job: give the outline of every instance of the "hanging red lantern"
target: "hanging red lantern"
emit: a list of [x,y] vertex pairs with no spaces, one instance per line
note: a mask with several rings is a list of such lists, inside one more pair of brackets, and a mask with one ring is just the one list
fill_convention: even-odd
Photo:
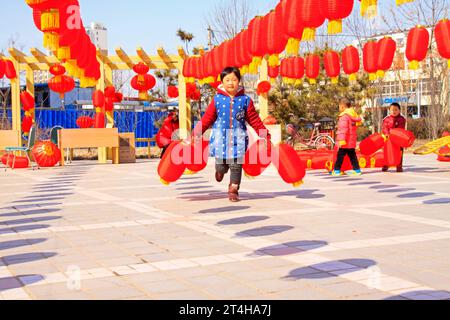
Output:
[[148,73],[150,69],[149,66],[141,62],[133,66],[133,71],[138,74],[140,75],[144,75]]
[[33,117],[29,116],[24,116],[22,120],[22,126],[21,124],[22,132],[27,133],[29,133],[34,122]]
[[363,52],[363,60],[364,68],[367,73],[369,73],[369,80],[374,81],[375,81],[377,77],[378,65],[378,55],[379,57],[378,43],[375,41],[369,41],[364,45]]
[[153,76],[149,74],[144,74],[146,75],[141,75],[143,76],[143,80],[139,80],[140,75],[133,77],[131,83],[132,88],[138,91],[139,91],[139,98],[142,100],[148,100],[148,91],[152,89],[156,84],[156,80]]
[[112,112],[114,110],[115,96],[115,94],[113,97],[109,96],[105,97],[105,103],[104,108],[106,112]]
[[269,67],[279,66],[279,59],[278,55],[283,52],[287,44],[288,39],[287,35],[283,31],[283,15],[281,3],[277,5],[276,9],[268,14],[268,20],[267,33],[268,31],[267,40],[267,54],[270,54],[269,61]]
[[66,68],[60,64],[58,63],[59,64],[55,64],[50,67],[49,71],[52,75],[57,76],[58,76],[62,75],[66,73]]
[[[446,19],[445,19],[438,22],[435,29],[435,35],[438,51],[439,53],[442,57],[443,58],[448,60],[448,68],[450,68],[450,20]],[[1,77],[1,72],[0,74],[0,79]]]
[[189,98],[192,96],[197,89],[196,84],[194,83],[187,83],[186,86],[186,97]]
[[261,175],[272,162],[271,155],[271,146],[266,146],[266,142],[260,139],[254,143],[250,146],[245,155],[243,166],[243,169],[247,177],[255,178]]
[[324,55],[324,64],[327,75],[331,78],[331,82],[334,84],[338,84],[338,78],[340,74],[340,59],[338,53],[334,51],[326,51]]
[[250,40],[250,52],[256,60],[253,61],[258,64],[261,62],[262,58],[266,53],[265,47],[267,43],[267,19],[258,16],[253,19],[249,24]]
[[329,20],[328,27],[328,34],[337,34],[342,33],[342,20],[348,17],[352,12],[354,4],[354,0],[322,0],[321,3],[320,9],[325,18]]
[[428,50],[430,42],[430,35],[428,31],[425,27],[421,26],[416,26],[415,28],[411,29],[408,35],[407,41],[406,52],[406,58],[410,61],[409,68],[416,71],[419,67],[419,62],[423,61],[426,57]]
[[359,71],[360,67],[360,59],[358,50],[354,47],[352,46],[348,46],[342,50],[342,63],[344,72],[348,75],[349,75],[349,79],[351,82],[356,81],[356,75]]
[[109,97],[111,98],[115,97],[116,93],[116,90],[114,86],[107,86],[104,91],[104,95],[105,97]]
[[398,166],[401,162],[402,157],[402,153],[400,147],[396,146],[390,139],[385,143],[384,152],[384,161],[385,165],[389,167],[393,167]]
[[35,100],[33,96],[27,91],[23,91],[20,95],[20,98],[24,111],[29,111],[35,108]]
[[175,86],[168,86],[168,97],[171,98],[177,98],[179,95],[179,91],[177,87]]
[[37,142],[33,148],[32,151],[35,160],[39,166],[45,168],[49,167],[53,167],[60,161],[61,157],[61,152],[59,148],[55,144],[50,141],[44,141],[42,142]]
[[292,59],[293,69],[293,78],[298,80],[303,78],[305,73],[305,62],[303,58],[301,57],[294,57],[290,59]]
[[121,103],[123,100],[123,94],[120,92],[116,92],[114,99],[114,103]]
[[377,133],[375,133],[362,141],[359,146],[360,150],[363,155],[370,156],[374,154],[383,148],[385,143],[385,140],[381,134]]
[[316,84],[320,71],[320,59],[318,55],[314,54],[311,54],[306,57],[305,66],[305,72],[307,77],[308,77],[310,84]]
[[7,78],[11,80],[16,78],[17,77],[17,73],[13,63],[11,60],[4,60],[5,62],[5,74]]
[[60,76],[56,76],[50,79],[48,83],[48,85],[51,90],[60,94],[60,98],[63,99],[65,94],[66,93],[71,91],[75,88],[75,84],[74,80],[71,77],[64,75]]
[[390,37],[385,37],[380,39],[378,43],[378,63],[377,61],[378,69],[377,74],[379,78],[383,78],[385,74],[391,67],[394,60],[395,55],[396,51],[396,42]]
[[94,128],[105,128],[105,114],[103,112],[99,112],[95,114],[94,123]]
[[300,41],[302,38],[304,27],[302,23],[301,17],[299,13],[300,7],[300,0],[282,0],[278,5],[276,10],[282,10],[283,30],[288,40],[286,48],[286,53],[289,55],[297,55],[299,51]]
[[195,89],[197,90],[193,91],[189,97],[192,101],[200,101],[201,97],[201,93],[199,89]]
[[280,66],[280,74],[283,78],[287,78],[288,72],[288,62],[289,58],[286,58],[282,60]]
[[104,107],[105,101],[105,97],[103,91],[99,90],[95,90],[92,97],[93,101],[93,104],[96,109],[96,113],[101,112]]
[[282,179],[288,184],[292,184],[296,187],[301,185],[306,174],[306,169],[303,163],[300,159],[293,147],[285,143],[281,143],[276,147],[273,148],[273,163],[277,169]]
[[389,138],[392,142],[395,145],[401,148],[408,148],[412,147],[416,139],[414,133],[410,131],[404,129],[398,128],[394,129],[393,128],[390,132]]
[[0,79],[2,79],[5,75],[5,61],[2,59],[0,59]]
[[372,18],[377,16],[378,6],[378,0],[359,0],[361,3],[361,15],[364,17],[368,18]]
[[197,173],[205,169],[207,165],[209,156],[209,141],[201,140],[203,141],[195,141],[188,146],[184,146],[183,155],[184,162],[186,166],[186,169],[193,173]]
[[183,75],[186,79],[187,82],[191,82],[191,79],[189,78],[192,78],[194,74],[193,71],[193,62],[194,58],[192,57],[190,57],[185,60],[184,59],[183,70]]
[[263,81],[259,83],[257,87],[257,95],[267,94],[270,90],[271,89],[271,85],[269,81]]
[[90,128],[94,125],[94,121],[91,117],[85,116],[81,116],[83,117],[79,117],[76,121],[76,124],[79,128],[84,129]]
[[278,77],[280,72],[280,66],[278,66],[270,67],[269,65],[268,70],[268,76],[272,79],[274,79]]
[[182,176],[186,169],[186,165],[183,160],[183,144],[179,141],[173,141],[167,149],[159,164],[158,169],[158,173],[160,177],[160,180],[163,184],[168,185],[171,183],[175,182]]
[[18,156],[14,157],[14,155],[10,153],[9,153],[2,155],[1,161],[4,165],[10,168],[17,169],[25,169],[29,167],[29,161],[27,157],[22,157]]
[[[248,29],[247,29],[242,32],[238,42],[239,52],[240,57],[243,62],[243,66],[248,66],[252,61],[253,57],[250,52],[249,48],[250,42],[249,44],[250,35]],[[216,59],[216,56],[214,56],[213,60],[216,65],[217,63],[214,59]],[[247,71],[249,70],[244,70],[244,75]],[[219,72],[216,72],[216,74],[220,74],[220,70]],[[247,69],[249,68],[244,68]]]
[[298,13],[300,16],[302,24],[304,28],[302,39],[304,41],[311,41],[315,39],[315,34],[316,28],[320,27],[325,21],[325,17],[320,9],[321,7],[321,0],[299,0],[299,9]]

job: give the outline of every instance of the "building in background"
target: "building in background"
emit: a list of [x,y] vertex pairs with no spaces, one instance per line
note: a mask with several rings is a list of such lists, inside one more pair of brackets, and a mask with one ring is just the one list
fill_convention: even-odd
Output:
[[[387,113],[387,109],[394,101],[407,108],[408,117],[415,118],[420,118],[426,116],[428,109],[431,104],[431,95],[432,85],[430,73],[430,60],[428,57],[420,65],[419,70],[409,70],[408,65],[408,61],[405,54],[407,41],[408,31],[404,32],[379,35],[363,41],[363,46],[367,41],[375,39],[378,40],[386,36],[392,37],[397,43],[397,51],[392,68],[386,73],[384,78],[377,84],[381,86],[380,95],[373,101],[368,101],[367,105],[373,108],[375,106],[385,108],[384,112]],[[450,78],[440,75],[436,71],[435,77],[439,77],[435,91],[437,95],[441,95],[441,101],[448,101],[449,97],[449,90]],[[432,52],[432,54],[438,55],[436,47]],[[439,58],[446,68],[446,61]],[[447,106],[445,112],[450,113]],[[428,29],[431,35],[432,29]],[[356,41],[354,45],[359,45]]]
[[95,22],[92,22],[90,26],[86,28],[86,31],[94,45],[99,49],[103,51],[108,51],[108,33],[107,29],[103,24]]

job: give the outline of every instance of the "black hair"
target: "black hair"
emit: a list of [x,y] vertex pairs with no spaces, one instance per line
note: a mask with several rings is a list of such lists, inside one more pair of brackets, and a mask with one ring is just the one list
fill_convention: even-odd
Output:
[[392,108],[392,106],[397,107],[400,111],[401,109],[401,108],[400,104],[396,103],[392,103],[391,106]]
[[350,108],[352,106],[352,102],[348,99],[347,98],[343,98],[340,100],[340,104],[342,104],[346,106],[348,108]]
[[234,74],[239,80],[240,82],[242,77],[240,71],[237,67],[226,67],[222,72],[220,76],[221,81],[223,82],[223,79],[227,76],[231,74]]

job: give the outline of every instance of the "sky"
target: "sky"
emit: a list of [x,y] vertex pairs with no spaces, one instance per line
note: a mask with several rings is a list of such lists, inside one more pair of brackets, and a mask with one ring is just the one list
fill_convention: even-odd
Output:
[[[204,20],[217,4],[228,0],[124,0],[79,0],[84,25],[88,25],[92,22],[100,22],[108,28],[108,43],[110,51],[120,46],[125,50],[130,52],[141,46],[149,53],[154,53],[157,48],[163,46],[170,53],[176,53],[176,48],[182,44],[176,35],[176,31],[181,28],[194,34],[193,46],[207,45],[207,32]],[[0,0],[0,49],[6,48],[10,37],[17,39],[17,43],[26,50],[32,47],[42,48],[42,33],[36,29],[32,19],[32,9],[22,0]],[[249,0],[259,13],[266,13],[277,4],[279,0]]]

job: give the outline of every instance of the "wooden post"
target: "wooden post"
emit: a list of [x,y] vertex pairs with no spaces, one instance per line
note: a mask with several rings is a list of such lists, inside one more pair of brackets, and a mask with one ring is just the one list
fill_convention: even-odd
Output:
[[179,91],[179,111],[180,133],[180,139],[184,139],[188,138],[191,132],[192,123],[191,112],[191,107],[190,102],[186,97],[186,80],[182,73],[184,60],[180,58],[178,65],[178,69],[179,73],[178,77]]
[[[16,78],[11,80],[11,91],[12,113],[12,130],[19,131],[21,134],[21,114],[20,91],[20,65],[16,58],[11,56],[10,60],[12,61],[17,74]],[[22,146],[21,135],[20,133],[19,137],[18,146]]]
[[[266,94],[261,94],[259,97],[259,110],[261,119],[264,120],[269,116],[268,103],[268,93],[264,93]],[[266,55],[263,59],[260,67],[260,71],[259,80],[262,81],[267,81],[269,80],[268,73],[268,56]]]
[[[35,89],[34,84],[35,86],[34,79],[34,71],[28,64],[26,67],[26,89],[34,98],[35,96]],[[33,124],[35,121],[35,109],[33,109],[33,111],[31,115],[33,119]]]

